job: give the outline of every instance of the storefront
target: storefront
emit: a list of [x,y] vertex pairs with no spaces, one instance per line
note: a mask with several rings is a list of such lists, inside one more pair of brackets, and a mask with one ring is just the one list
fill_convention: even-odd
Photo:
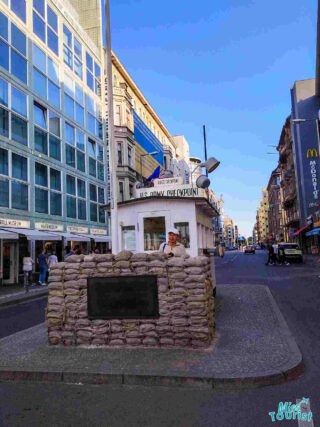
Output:
[[[213,248],[214,244],[214,233],[212,223],[212,218],[218,216],[218,213],[214,206],[200,193],[200,197],[194,197],[190,196],[182,197],[162,195],[152,195],[129,200],[118,204],[118,226],[119,250],[130,250],[134,252],[148,252],[157,251],[161,243],[167,241],[167,230],[171,227],[176,227],[179,231],[179,241],[184,244],[188,253],[192,256],[196,256],[202,253],[205,248]],[[106,210],[111,209],[107,205]]]
[[0,284],[4,285],[8,285],[22,282],[23,274],[23,257],[29,253],[35,262],[34,267],[36,273],[38,270],[37,257],[41,252],[44,247],[49,254],[55,251],[59,261],[63,260],[66,246],[73,248],[77,247],[81,248],[86,252],[98,246],[100,253],[106,253],[108,249],[108,243],[111,239],[107,235],[107,231],[103,229],[89,229],[85,227],[71,226],[67,226],[67,230],[65,233],[63,224],[58,224],[43,222],[34,222],[35,228],[31,228],[30,221],[0,218]]
[[[23,264],[23,257],[30,253],[32,258],[36,261],[36,256],[41,252],[42,248],[46,248],[52,250],[60,243],[61,245],[61,237],[52,233],[31,229],[14,227],[9,226],[0,228],[1,249],[0,272],[1,272],[0,279],[2,285],[7,285],[22,282],[23,272],[22,268]],[[26,220],[24,225],[28,225]],[[37,265],[35,261],[35,268]]]

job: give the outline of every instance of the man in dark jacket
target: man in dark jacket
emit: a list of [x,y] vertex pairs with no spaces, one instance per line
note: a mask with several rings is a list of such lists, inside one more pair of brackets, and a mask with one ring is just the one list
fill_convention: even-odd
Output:
[[274,257],[275,253],[274,255],[274,249],[272,245],[270,244],[268,247],[268,259],[265,265],[273,265]]

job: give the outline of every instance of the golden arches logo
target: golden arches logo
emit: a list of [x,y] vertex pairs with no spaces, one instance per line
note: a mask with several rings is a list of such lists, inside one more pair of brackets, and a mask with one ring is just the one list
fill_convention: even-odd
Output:
[[307,158],[309,158],[309,156],[314,157],[318,157],[318,154],[317,149],[313,148],[314,149],[308,149],[307,154]]

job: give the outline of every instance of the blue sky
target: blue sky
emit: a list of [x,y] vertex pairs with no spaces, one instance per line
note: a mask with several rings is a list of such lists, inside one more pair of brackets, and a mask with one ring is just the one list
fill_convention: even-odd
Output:
[[267,145],[277,145],[285,119],[290,113],[290,88],[295,81],[315,77],[317,0],[204,0],[193,2],[178,0],[155,2],[148,0],[110,0],[112,47],[172,135],[184,134],[190,146],[191,155],[204,158],[202,125],[206,124],[208,154],[220,160],[221,164],[211,176],[211,186],[218,197],[222,193],[225,200],[225,213],[237,221],[241,234],[251,236],[262,188],[266,186],[271,172],[277,165],[277,155],[267,155],[276,149]]

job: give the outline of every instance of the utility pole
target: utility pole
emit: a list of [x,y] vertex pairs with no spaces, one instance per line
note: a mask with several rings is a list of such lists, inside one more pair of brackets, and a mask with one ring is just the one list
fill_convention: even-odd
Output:
[[105,50],[106,48],[105,58],[107,81],[108,123],[109,158],[109,167],[111,184],[110,187],[111,193],[110,197],[111,207],[111,237],[112,253],[117,254],[118,252],[118,218],[117,201],[118,197],[117,178],[117,161],[114,134],[114,122],[113,99],[113,88],[112,69],[111,46],[110,12],[109,0],[104,0],[105,16],[105,37],[106,43]]
[[[204,141],[204,148],[205,158],[205,162],[207,159],[207,152],[206,137],[206,132],[205,125],[203,125],[203,129]],[[208,171],[206,171],[206,175],[208,178]]]

